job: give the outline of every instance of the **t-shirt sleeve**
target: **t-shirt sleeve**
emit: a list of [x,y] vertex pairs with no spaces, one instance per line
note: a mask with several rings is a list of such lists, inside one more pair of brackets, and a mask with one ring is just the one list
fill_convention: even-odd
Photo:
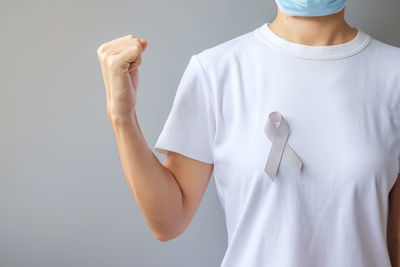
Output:
[[174,100],[169,114],[154,147],[154,151],[167,155],[169,151],[176,152],[193,159],[212,164],[214,164],[212,147],[215,127],[213,114],[210,87],[202,66],[196,55],[192,55],[179,83]]

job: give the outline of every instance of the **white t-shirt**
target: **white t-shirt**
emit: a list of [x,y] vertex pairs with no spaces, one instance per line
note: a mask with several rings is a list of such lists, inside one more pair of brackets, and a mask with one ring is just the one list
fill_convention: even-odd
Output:
[[[291,42],[275,34],[268,26],[268,22],[248,32],[192,56],[179,84],[172,108],[155,146],[155,151],[162,153],[173,151],[197,160],[214,164],[214,175],[218,196],[225,214],[228,237],[228,246],[221,267],[391,267],[386,242],[388,207],[388,195],[396,180],[399,171],[400,157],[400,48],[378,41],[358,28],[357,36],[344,44],[328,46],[310,46]],[[303,163],[302,171],[296,172],[290,166],[286,158],[282,157],[275,177],[272,181],[265,171],[266,162],[273,142],[267,138],[264,129],[270,113],[279,112],[288,123],[290,132],[287,142]]]

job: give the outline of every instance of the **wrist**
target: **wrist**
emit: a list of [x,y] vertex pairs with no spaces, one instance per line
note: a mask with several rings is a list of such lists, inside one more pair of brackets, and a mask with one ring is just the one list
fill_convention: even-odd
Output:
[[114,113],[109,113],[108,116],[109,120],[113,127],[114,126],[115,126],[123,124],[129,124],[136,123],[135,116],[135,111],[134,111],[130,113],[118,113],[112,112]]

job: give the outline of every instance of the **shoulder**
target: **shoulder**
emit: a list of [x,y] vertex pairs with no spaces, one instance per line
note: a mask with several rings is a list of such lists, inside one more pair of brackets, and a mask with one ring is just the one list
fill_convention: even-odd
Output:
[[373,39],[371,42],[372,57],[370,61],[373,66],[374,64],[374,70],[378,73],[381,80],[385,81],[388,86],[395,89],[395,93],[399,95],[399,101],[400,99],[400,47],[395,46],[376,39]]
[[[396,118],[398,118],[397,114],[400,109],[400,47],[398,47],[376,39],[372,39],[371,43],[369,48],[370,50],[368,55],[370,56],[369,61],[373,67],[374,73],[378,77],[381,91],[386,92],[390,103],[394,106],[395,110]],[[399,122],[399,128],[400,126],[400,120]],[[385,89],[389,91],[383,90]]]
[[253,45],[255,44],[254,29],[250,30],[237,36],[213,46],[205,48],[194,54],[205,69],[210,71],[223,68],[224,66],[229,65],[235,60],[239,60],[242,56],[251,51]]
[[370,54],[377,62],[381,62],[385,64],[393,64],[399,68],[400,68],[400,47],[396,46],[374,38],[373,37],[369,46]]
[[372,37],[371,45],[375,47],[374,48],[379,50],[381,51],[385,51],[391,53],[400,53],[400,47],[393,45],[390,44],[386,42],[373,38]]

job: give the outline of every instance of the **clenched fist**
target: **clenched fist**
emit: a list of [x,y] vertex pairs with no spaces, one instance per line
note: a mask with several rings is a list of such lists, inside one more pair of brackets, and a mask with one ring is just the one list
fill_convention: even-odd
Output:
[[123,116],[130,115],[133,111],[136,105],[136,98],[139,79],[138,71],[138,67],[142,62],[142,52],[146,49],[147,43],[144,39],[140,39],[131,34],[110,41],[102,44],[97,50],[97,53],[100,64],[106,91],[107,109],[107,115],[110,120],[116,116]]

